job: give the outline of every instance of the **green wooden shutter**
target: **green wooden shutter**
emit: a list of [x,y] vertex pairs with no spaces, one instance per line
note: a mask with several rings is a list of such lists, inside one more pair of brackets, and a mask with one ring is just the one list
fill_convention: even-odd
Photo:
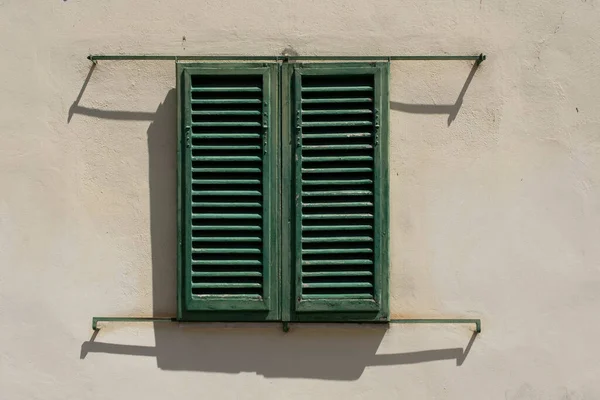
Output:
[[293,97],[295,142],[295,225],[295,319],[332,320],[386,320],[388,316],[388,257],[387,252],[388,210],[387,129],[388,105],[388,65],[384,63],[371,64],[299,64],[294,67]]
[[178,64],[178,87],[180,91],[180,124],[182,132],[180,146],[180,241],[179,318],[187,320],[239,321],[246,320],[271,320],[279,318],[279,292],[277,252],[279,243],[276,223],[278,172],[277,104],[278,100],[278,66],[263,64]]

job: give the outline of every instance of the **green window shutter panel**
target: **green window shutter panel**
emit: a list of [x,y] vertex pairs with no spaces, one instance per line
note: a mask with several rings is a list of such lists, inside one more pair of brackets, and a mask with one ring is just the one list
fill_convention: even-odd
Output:
[[278,183],[278,65],[259,64],[178,64],[178,81],[180,108],[180,199],[179,314],[180,319],[216,321],[274,320],[279,318],[279,287],[277,265],[278,240],[276,214],[278,207],[277,187]]
[[295,197],[295,258],[294,262],[295,294],[295,320],[388,320],[388,184],[387,135],[388,101],[388,65],[384,63],[372,64],[299,64],[294,67],[292,128],[295,132]]

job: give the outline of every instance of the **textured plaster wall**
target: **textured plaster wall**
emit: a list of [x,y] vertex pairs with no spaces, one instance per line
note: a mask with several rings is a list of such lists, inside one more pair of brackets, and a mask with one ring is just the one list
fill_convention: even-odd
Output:
[[[600,4],[599,0],[511,1],[506,0],[166,1],[0,0],[0,398],[5,399],[307,399],[324,398],[365,399],[600,399],[600,167]],[[484,331],[474,339],[471,326],[394,326],[387,330],[366,327],[296,326],[286,335],[276,326],[178,326],[174,324],[107,325],[93,338],[89,320],[96,315],[173,315],[175,307],[175,125],[174,66],[172,62],[101,62],[91,70],[87,53],[278,54],[287,48],[302,54],[488,54],[488,60],[475,72],[470,62],[397,62],[392,65],[391,100],[391,208],[392,312],[398,316],[424,317],[481,316]]]

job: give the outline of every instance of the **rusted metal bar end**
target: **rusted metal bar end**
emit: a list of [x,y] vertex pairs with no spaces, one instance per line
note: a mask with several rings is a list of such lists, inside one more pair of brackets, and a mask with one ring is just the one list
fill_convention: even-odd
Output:
[[143,317],[92,317],[92,329],[96,331],[99,330],[98,326],[98,322],[173,322],[177,321],[176,318],[167,317],[163,318]]

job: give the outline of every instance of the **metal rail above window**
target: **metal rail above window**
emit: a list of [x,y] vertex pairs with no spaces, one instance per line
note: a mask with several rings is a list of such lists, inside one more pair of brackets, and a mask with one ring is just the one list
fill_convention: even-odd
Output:
[[486,55],[482,54],[476,55],[407,55],[385,56],[378,55],[368,56],[337,56],[333,55],[325,56],[278,55],[274,56],[232,55],[187,55],[133,54],[91,54],[86,58],[95,63],[101,60],[119,61],[120,60],[152,60],[157,61],[161,60],[182,61],[241,61],[245,60],[250,61],[453,61],[468,60],[475,61],[478,65],[486,59]]

